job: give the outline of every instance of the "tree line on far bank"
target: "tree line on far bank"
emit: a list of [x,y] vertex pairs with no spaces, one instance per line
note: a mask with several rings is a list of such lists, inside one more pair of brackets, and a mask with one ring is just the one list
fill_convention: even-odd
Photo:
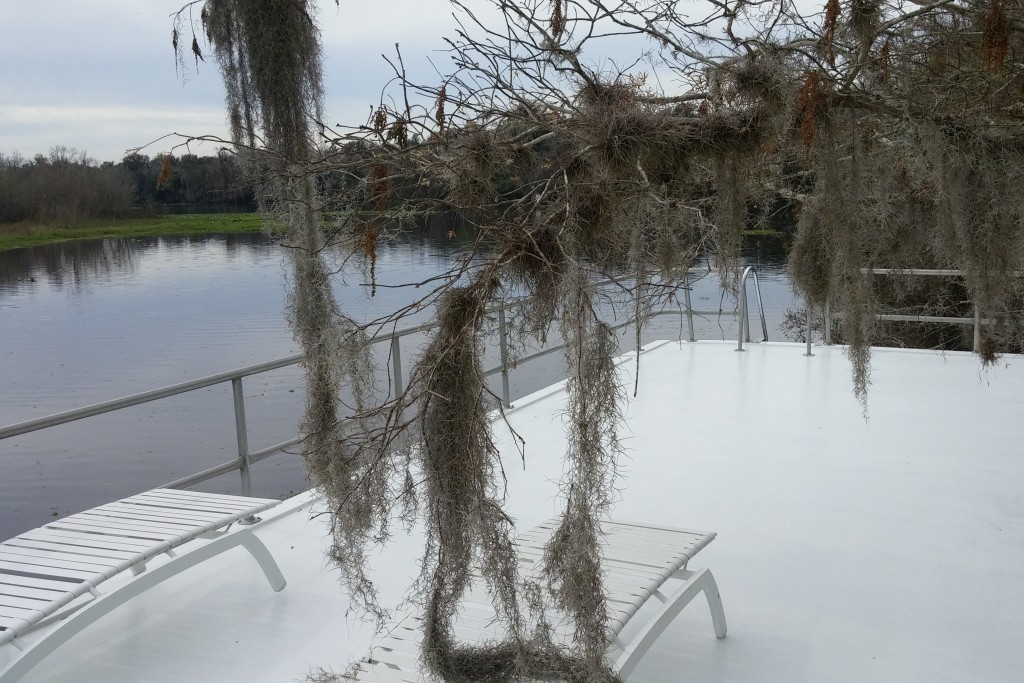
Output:
[[131,154],[118,163],[96,161],[80,150],[59,146],[51,149],[48,155],[38,154],[30,160],[18,154],[0,154],[0,223],[35,222],[70,225],[84,220],[152,216],[187,207],[190,213],[223,210],[228,207],[237,211],[255,211],[255,203],[252,187],[243,176],[241,166],[232,154],[224,151],[215,156],[201,157],[189,154],[180,156]]

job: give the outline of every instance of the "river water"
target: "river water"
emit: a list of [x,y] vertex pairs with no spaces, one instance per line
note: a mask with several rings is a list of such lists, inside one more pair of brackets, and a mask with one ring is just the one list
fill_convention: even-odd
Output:
[[[0,253],[0,426],[6,425],[298,353],[284,314],[287,294],[287,249],[255,234],[220,237],[114,239],[65,243]],[[0,441],[0,540],[74,512],[138,492],[233,459],[237,455],[230,383]],[[293,437],[302,406],[303,386],[299,368],[292,366],[244,380],[249,447],[252,452]],[[438,273],[458,255],[463,241],[448,238],[444,230],[423,230],[378,250],[378,280],[382,285],[418,282]],[[794,305],[782,251],[769,245],[749,244],[743,260],[758,267],[770,339],[782,339],[779,327],[786,309]],[[336,292],[347,312],[364,320],[406,304],[422,291],[381,286],[371,298],[361,273],[348,270]],[[705,276],[693,284],[694,308],[725,312],[696,319],[698,339],[736,338],[735,302],[722,298],[714,275]],[[252,466],[253,495],[276,497],[306,488],[300,457],[286,453]],[[512,383],[513,399],[550,383],[559,366],[556,354],[517,370]],[[670,315],[651,322],[644,340],[685,337],[685,319]],[[237,471],[199,485],[203,491],[240,493]],[[415,336],[402,343],[406,366],[424,338]],[[414,320],[427,320],[431,312],[423,310]],[[759,323],[751,317],[755,337]]]

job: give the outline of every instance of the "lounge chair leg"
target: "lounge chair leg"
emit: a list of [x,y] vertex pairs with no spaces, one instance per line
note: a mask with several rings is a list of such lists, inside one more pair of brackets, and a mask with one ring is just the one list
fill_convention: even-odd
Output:
[[277,593],[286,587],[286,581],[271,553],[266,547],[255,535],[248,531],[237,531],[236,535],[241,536],[241,543],[250,553],[260,566],[272,588]]
[[702,591],[708,600],[716,637],[724,638],[726,634],[726,625],[724,612],[717,585],[709,569],[701,569],[693,572],[685,585],[660,607],[659,611],[635,637],[630,647],[624,649],[615,664],[616,671],[623,680],[627,679],[633,670],[656,640],[683,609]]
[[709,605],[715,634],[718,639],[724,638],[727,633],[727,627],[724,609],[717,584],[710,570],[706,570],[701,578],[706,582],[703,590]]

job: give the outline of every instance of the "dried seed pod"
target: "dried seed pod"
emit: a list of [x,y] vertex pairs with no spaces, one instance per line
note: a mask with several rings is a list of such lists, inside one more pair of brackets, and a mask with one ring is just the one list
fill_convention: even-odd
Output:
[[160,171],[158,175],[156,186],[158,190],[166,188],[172,176],[172,167],[173,157],[170,155],[165,155],[162,160]]
[[446,122],[445,104],[447,100],[447,93],[446,86],[442,86],[438,95],[435,114],[435,122],[437,126],[437,132],[439,135],[443,133],[445,128]]
[[1010,24],[999,0],[995,0],[991,4],[983,19],[982,34],[980,48],[980,54],[984,67],[992,72],[998,72],[1002,70],[1009,50],[1010,30]]

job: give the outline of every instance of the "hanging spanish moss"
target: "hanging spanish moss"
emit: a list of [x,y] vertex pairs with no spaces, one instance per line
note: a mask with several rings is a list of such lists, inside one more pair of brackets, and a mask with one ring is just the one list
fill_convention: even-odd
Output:
[[948,262],[966,273],[965,282],[981,316],[992,321],[982,327],[982,358],[991,363],[1008,336],[1020,331],[1020,317],[1016,310],[1022,289],[1017,272],[1024,249],[1020,228],[1024,220],[1024,181],[1019,170],[1024,164],[1024,151],[1018,142],[997,136],[985,137],[963,132],[928,129],[923,136],[935,169],[937,189],[937,252]]
[[790,270],[795,286],[811,306],[820,307],[835,301],[842,312],[842,326],[848,345],[846,351],[851,362],[854,393],[866,411],[870,373],[871,337],[874,324],[873,295],[870,274],[863,272],[863,245],[865,222],[860,211],[868,191],[857,140],[857,120],[852,117],[837,120],[829,117],[817,122],[812,155],[816,181],[813,196],[802,205],[798,234],[790,259]]
[[576,645],[574,654],[592,681],[607,675],[605,659],[610,643],[599,547],[600,535],[599,522],[607,515],[617,472],[617,458],[621,449],[616,431],[622,416],[622,398],[614,362],[617,345],[614,332],[601,319],[595,306],[594,295],[585,271],[577,268],[566,277],[567,296],[564,302],[560,325],[566,343],[567,393],[567,430],[566,475],[562,485],[565,509],[544,554],[545,572],[558,606],[572,617],[575,629],[572,640]]
[[[330,554],[340,568],[355,607],[381,621],[386,617],[376,597],[376,589],[366,572],[365,548],[370,537],[385,537],[389,514],[390,474],[373,441],[366,438],[372,429],[368,408],[377,404],[373,383],[376,374],[365,329],[342,312],[331,288],[331,270],[325,258],[327,242],[322,215],[324,206],[311,165],[317,162],[316,123],[321,117],[321,58],[318,32],[311,7],[305,0],[207,0],[200,18],[220,64],[226,88],[228,116],[235,143],[250,162],[250,171],[260,190],[258,198],[269,225],[285,230],[284,243],[292,249],[293,285],[289,301],[289,321],[306,357],[304,362],[307,390],[306,408],[300,427],[304,437],[302,453],[312,482],[332,505],[331,525],[334,541]],[[364,247],[371,262],[375,253],[373,244]],[[343,415],[342,394],[352,401]],[[356,418],[346,425],[343,418]]]
[[429,667],[447,680],[473,680],[478,673],[482,680],[508,677],[516,659],[489,657],[486,645],[459,646],[452,631],[459,604],[474,576],[474,569],[485,580],[500,618],[514,643],[523,643],[523,625],[517,597],[518,559],[511,538],[511,520],[502,509],[494,472],[500,468],[499,455],[493,441],[488,413],[492,404],[488,397],[480,364],[485,311],[498,282],[485,274],[482,281],[450,290],[439,304],[438,330],[423,356],[417,380],[424,382],[420,406],[422,470],[426,473],[426,503],[427,537],[422,568],[422,590],[425,607],[423,656]]
[[713,160],[713,173],[716,190],[715,231],[715,250],[719,266],[719,275],[724,287],[733,292],[738,291],[739,273],[739,261],[742,237],[746,221],[747,200],[745,184],[741,176],[740,166],[741,161],[736,154],[723,154]]

